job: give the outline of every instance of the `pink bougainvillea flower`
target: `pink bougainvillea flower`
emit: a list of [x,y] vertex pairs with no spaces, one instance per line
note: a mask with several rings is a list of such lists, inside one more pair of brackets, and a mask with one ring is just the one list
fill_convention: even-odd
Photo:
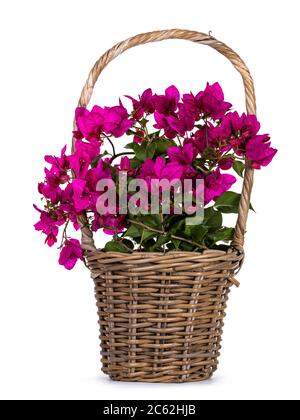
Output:
[[196,172],[192,165],[194,159],[197,153],[194,148],[192,144],[186,142],[183,147],[179,147],[175,146],[169,147],[167,152],[171,162],[176,164],[182,167],[182,171],[184,176],[188,178],[193,177],[196,173]]
[[204,91],[199,93],[196,97],[200,104],[201,110],[204,114],[208,114],[214,119],[222,118],[226,112],[231,108],[232,104],[224,101],[224,95],[221,86],[217,82],[210,86],[208,82]]
[[144,140],[145,136],[145,132],[142,130],[138,129],[137,131],[136,129],[136,133],[133,138],[133,142],[139,144],[141,144]]
[[47,168],[44,169],[45,173],[45,183],[38,183],[38,191],[47,198],[54,204],[58,203],[60,199],[62,191],[60,185],[66,183],[69,178],[66,172],[58,170],[54,165],[50,170]]
[[167,152],[170,159],[171,160],[183,165],[191,164],[194,158],[194,152],[192,146],[189,144],[185,144],[182,148],[177,146],[173,146],[168,148]]
[[105,131],[107,134],[111,134],[116,138],[120,137],[133,125],[133,121],[128,119],[129,116],[127,111],[120,101],[120,105],[111,107],[105,107],[104,111],[105,111]]
[[183,174],[183,170],[182,166],[175,162],[167,163],[166,162],[164,158],[160,156],[156,158],[154,165],[154,172],[155,176],[159,179],[166,179],[170,181],[181,178]]
[[229,157],[230,158],[224,158],[219,161],[218,165],[220,169],[225,170],[230,170],[228,169],[232,168],[234,161],[233,159]]
[[93,160],[99,155],[100,151],[100,145],[98,141],[92,140],[88,143],[81,140],[77,140],[75,144],[75,152],[69,158],[70,166],[74,173],[76,178],[80,179],[84,179],[86,176],[90,165]]
[[109,214],[107,215],[101,215],[95,211],[94,215],[94,219],[92,225],[92,230],[95,231],[100,230],[98,229],[103,228],[103,232],[109,235],[114,235],[114,234],[123,232],[126,226],[126,216],[124,215],[118,216]]
[[41,183],[38,184],[38,192],[51,201],[52,204],[56,204],[59,202],[61,195],[62,191],[60,187],[56,185],[41,182]]
[[207,82],[207,85],[204,91],[200,91],[196,96],[191,93],[183,95],[183,102],[184,104],[194,116],[196,121],[199,120],[201,115],[203,114],[211,116],[213,119],[217,119],[222,118],[225,114],[232,106],[230,103],[224,101],[224,95],[221,87],[217,82],[210,86]]
[[162,157],[157,157],[155,161],[150,159],[146,159],[142,165],[140,171],[139,178],[144,179],[147,183],[149,190],[151,187],[151,180],[154,179],[159,179],[157,180],[165,179],[169,181],[176,179],[180,179],[183,174],[183,167],[175,162],[166,163],[165,159]]
[[96,191],[97,184],[99,180],[104,179],[111,179],[112,177],[111,170],[109,165],[111,160],[107,159],[99,159],[99,160],[96,167],[94,168],[89,169],[86,176],[87,185],[90,191]]
[[103,227],[103,232],[109,235],[114,235],[114,234],[123,232],[126,226],[126,218],[125,214],[120,216],[103,216],[103,223],[104,229]]
[[260,124],[257,119],[258,118],[254,115],[250,115],[242,114],[241,119],[241,126],[240,131],[241,129],[241,136],[246,139],[250,138],[256,135],[258,132],[260,128]]
[[166,116],[173,115],[177,109],[179,100],[180,100],[180,94],[177,88],[173,85],[172,85],[165,90],[165,95],[154,95],[153,97],[155,108],[156,111],[160,114],[162,114]]
[[172,139],[176,137],[176,132],[170,125],[168,119],[165,115],[158,113],[160,112],[155,112],[154,115],[154,119],[155,117],[156,124],[153,125],[153,127],[159,129],[163,129],[164,131],[165,136],[170,139]]
[[[191,93],[181,95],[175,86],[169,86],[163,95],[154,95],[151,89],[147,89],[136,99],[128,95],[130,108],[126,109],[120,100],[118,106],[106,107],[94,106],[90,111],[83,107],[75,109],[77,128],[73,133],[74,149],[70,155],[66,155],[66,147],[63,148],[59,156],[45,156],[45,160],[50,166],[45,169],[45,180],[38,185],[38,190],[44,196],[45,210],[36,209],[40,212],[40,219],[35,225],[35,229],[43,233],[47,246],[53,246],[57,241],[60,225],[66,225],[63,234],[64,245],[60,254],[59,263],[70,269],[74,266],[77,260],[83,258],[80,243],[75,239],[68,239],[66,227],[70,221],[78,231],[82,213],[87,212],[87,224],[94,231],[100,230],[117,240],[120,233],[124,233],[128,227],[128,215],[123,214],[122,194],[125,189],[118,190],[120,172],[126,171],[128,184],[133,178],[146,181],[138,183],[140,196],[134,197],[133,191],[127,191],[127,202],[147,211],[152,207],[149,203],[149,192],[153,193],[159,205],[168,204],[162,192],[170,188],[169,182],[179,180],[189,180],[184,187],[189,184],[190,191],[196,199],[203,191],[205,205],[215,200],[231,188],[235,181],[235,177],[223,171],[229,171],[237,160],[247,160],[254,170],[269,164],[278,150],[271,147],[269,135],[259,135],[260,125],[255,115],[240,114],[230,111],[231,104],[225,101],[223,91],[218,83],[213,83],[195,95]],[[127,147],[132,150],[125,155],[112,151],[106,142],[122,136],[126,133],[132,137]],[[175,191],[180,191],[175,182],[170,206],[171,214],[175,213]],[[153,249],[152,244],[146,240],[140,245],[147,250]],[[170,220],[169,230],[178,220]],[[196,181],[200,179],[204,181],[200,186]],[[116,192],[116,197],[107,194]],[[136,237],[131,239],[137,245]],[[114,158],[121,156],[120,162]],[[151,155],[152,159],[144,158]],[[154,238],[153,244],[158,245]]]
[[131,167],[130,166],[130,158],[129,160],[128,156],[125,156],[121,158],[120,165],[120,170],[123,171],[130,171]]
[[133,115],[134,119],[139,120],[143,117],[144,113],[151,114],[155,111],[153,96],[152,91],[150,88],[145,90],[142,94],[143,95],[139,95],[139,99],[137,100],[130,96],[126,95],[132,102],[134,111]]
[[71,270],[75,265],[78,259],[83,260],[83,255],[80,243],[78,240],[74,239],[68,239],[61,250],[59,260],[59,264],[64,266],[66,269]]
[[168,123],[173,130],[177,132],[180,136],[184,136],[185,135],[187,131],[189,131],[193,130],[195,122],[195,119],[193,115],[185,105],[179,104],[179,112],[177,117],[176,117],[172,115],[168,116],[167,119]]
[[104,109],[96,105],[90,111],[82,107],[78,107],[75,112],[75,117],[76,123],[79,133],[77,132],[74,133],[76,138],[84,137],[88,140],[95,139],[99,139],[101,133],[104,129],[105,117],[105,113]]
[[266,135],[258,135],[251,139],[246,143],[246,156],[251,162],[251,167],[255,169],[259,169],[263,166],[267,166],[270,163],[277,152],[278,151],[270,146],[270,136]]
[[90,139],[92,140],[88,142],[81,140],[77,140],[75,143],[75,153],[73,154],[77,154],[83,157],[87,160],[91,162],[99,155],[100,151],[100,142],[95,139]]
[[35,204],[34,207],[40,214],[40,219],[34,226],[37,231],[40,231],[46,235],[45,243],[50,247],[57,241],[58,230],[59,231],[58,227],[65,223],[65,218],[58,212],[52,212],[51,214],[45,211],[40,210]]
[[245,145],[246,141],[255,136],[258,132],[260,128],[260,125],[255,115],[246,115],[244,112],[241,116],[236,112],[229,112],[222,120],[220,125],[218,128],[219,132],[217,133],[219,137],[223,138],[230,138],[229,143],[236,152],[243,154],[245,150]]
[[190,139],[185,139],[184,144],[185,144],[189,143],[193,145],[194,151],[194,155],[196,155],[199,153],[201,154],[208,146],[209,148],[209,130],[203,129],[198,129],[193,135]]
[[61,156],[59,157],[47,155],[44,158],[46,162],[52,165],[53,171],[55,168],[56,173],[59,174],[64,175],[67,179],[66,175],[66,172],[69,168],[69,160],[65,153],[66,151],[66,146],[67,148],[66,144],[61,151]]
[[197,121],[200,119],[201,108],[201,105],[199,97],[199,93],[196,97],[193,93],[183,94],[183,104],[188,110],[188,112],[192,114],[194,117],[196,122]]
[[89,208],[90,200],[90,194],[86,187],[86,180],[76,179],[72,181],[73,193],[73,199],[74,205],[76,212],[80,213],[80,212]]
[[73,189],[72,184],[68,184],[64,190],[63,191],[61,197],[61,201],[59,206],[59,210],[61,210],[70,220],[73,224],[75,230],[79,230],[80,226],[77,220],[77,212],[76,212],[73,200]]
[[224,193],[230,189],[232,185],[236,182],[236,178],[229,174],[221,174],[219,169],[217,169],[212,173],[205,177],[204,201],[205,205],[206,204],[213,200],[215,200]]

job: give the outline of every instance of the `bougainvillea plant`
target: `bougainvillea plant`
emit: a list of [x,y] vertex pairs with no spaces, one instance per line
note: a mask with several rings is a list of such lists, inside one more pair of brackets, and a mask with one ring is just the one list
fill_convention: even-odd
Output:
[[[51,247],[56,243],[60,229],[61,235],[59,263],[69,269],[73,268],[77,260],[83,258],[80,242],[69,236],[68,230],[71,224],[77,231],[79,227],[77,219],[83,212],[87,215],[87,223],[94,232],[102,231],[109,236],[104,251],[131,252],[135,250],[165,252],[169,250],[200,251],[206,248],[227,249],[232,238],[234,229],[223,225],[222,213],[237,213],[240,195],[230,190],[238,176],[243,177],[246,160],[255,170],[268,165],[278,150],[271,147],[269,134],[259,134],[260,124],[254,115],[241,115],[231,110],[231,104],[225,101],[220,84],[216,83],[195,94],[189,93],[181,95],[175,86],[169,86],[163,95],[154,94],[150,88],[146,90],[136,99],[126,95],[127,109],[120,100],[119,105],[111,107],[94,106],[91,111],[78,107],[75,112],[77,131],[73,131],[74,141],[74,152],[67,153],[66,145],[59,156],[44,156],[48,166],[45,170],[45,180],[37,185],[42,198],[42,208],[35,206],[41,217],[34,228],[46,235],[45,243]],[[120,190],[113,201],[105,207],[105,211],[99,211],[99,200],[109,188],[104,191],[99,188],[99,181],[108,180],[113,185],[120,183],[120,173],[126,174],[127,187],[134,180],[142,181],[148,188],[146,196],[150,191],[154,180],[180,181],[189,180],[192,186],[192,201],[196,200],[198,192],[196,181],[201,180],[203,204],[201,223],[189,224],[186,220],[191,217],[183,207],[179,212],[174,205],[175,192],[170,191],[170,201],[169,212],[163,213],[162,208],[164,203],[163,187],[156,192],[160,210],[154,214],[150,210],[150,205],[141,193],[135,203],[138,211],[120,209]],[[129,140],[123,152],[116,153],[118,140],[125,135]],[[135,195],[129,188],[128,201]]]

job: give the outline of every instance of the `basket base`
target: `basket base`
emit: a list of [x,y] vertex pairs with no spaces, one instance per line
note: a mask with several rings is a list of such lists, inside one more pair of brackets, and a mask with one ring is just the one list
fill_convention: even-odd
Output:
[[114,381],[124,382],[157,383],[180,383],[197,382],[201,382],[211,380],[213,376],[213,372],[209,374],[205,374],[194,377],[180,378],[181,377],[176,378],[172,377],[168,378],[167,376],[155,378],[148,378],[150,379],[142,378],[134,378],[108,375],[111,380]]

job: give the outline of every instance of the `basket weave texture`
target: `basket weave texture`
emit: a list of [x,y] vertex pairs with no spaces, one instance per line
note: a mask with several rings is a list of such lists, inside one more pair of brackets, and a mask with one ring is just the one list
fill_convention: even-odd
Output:
[[[80,216],[79,221],[81,227],[82,243],[86,264],[90,270],[95,286],[95,292],[99,316],[102,362],[102,370],[114,380],[127,381],[160,382],[177,382],[200,381],[210,378],[216,369],[221,346],[223,322],[229,290],[232,284],[238,284],[234,277],[240,268],[244,257],[243,245],[253,180],[253,170],[246,164],[244,179],[234,237],[230,248],[227,252],[216,250],[206,250],[202,252],[186,252],[148,253],[135,251],[129,254],[106,252],[96,249],[91,231],[88,226],[86,215]],[[186,30],[172,29],[141,34],[117,44],[103,55],[95,64],[90,73],[81,94],[78,105],[84,108],[88,105],[96,82],[100,74],[109,62],[128,49],[141,44],[168,39],[184,39],[210,46],[228,58],[241,75],[244,83],[247,113],[256,114],[255,92],[252,79],[247,67],[240,57],[230,48],[210,35]]]
[[190,252],[170,252],[166,254],[141,253],[128,255],[98,253],[90,254],[88,261],[94,281],[100,323],[103,371],[116,380],[154,382],[173,382],[196,381],[208,379],[217,368],[217,359],[219,355],[222,331],[229,288],[232,284],[233,273],[238,269],[242,256],[234,252],[206,251],[202,254]]

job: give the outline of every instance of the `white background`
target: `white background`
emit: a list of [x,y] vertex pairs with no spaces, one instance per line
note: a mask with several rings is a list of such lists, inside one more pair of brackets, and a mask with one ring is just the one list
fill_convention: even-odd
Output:
[[[1,166],[0,365],[0,398],[5,399],[212,399],[300,399],[299,381],[299,308],[300,286],[299,261],[299,93],[299,13],[296,1],[241,1],[161,0],[143,1],[12,0],[0,3],[1,62],[0,66]],[[42,178],[43,158],[45,154],[58,153],[62,145],[70,142],[74,109],[87,74],[95,60],[115,43],[138,33],[156,29],[167,29],[176,27],[208,32],[225,42],[238,52],[248,64],[256,84],[259,117],[264,131],[271,132],[273,145],[280,150],[272,165],[256,174],[253,203],[257,213],[250,216],[246,245],[246,261],[238,277],[242,286],[231,293],[219,369],[213,380],[205,383],[159,385],[112,382],[100,372],[97,319],[92,282],[83,264],[69,272],[57,264],[58,251],[44,247],[42,237],[32,227],[37,217],[31,202],[39,200],[35,185]],[[183,90],[201,90],[207,81],[220,81],[226,96],[240,112],[245,109],[241,79],[229,62],[210,48],[182,41],[166,41],[131,50],[113,62],[101,77],[92,101],[107,105],[115,104],[120,94],[137,94],[149,86],[158,91],[173,83]]]

